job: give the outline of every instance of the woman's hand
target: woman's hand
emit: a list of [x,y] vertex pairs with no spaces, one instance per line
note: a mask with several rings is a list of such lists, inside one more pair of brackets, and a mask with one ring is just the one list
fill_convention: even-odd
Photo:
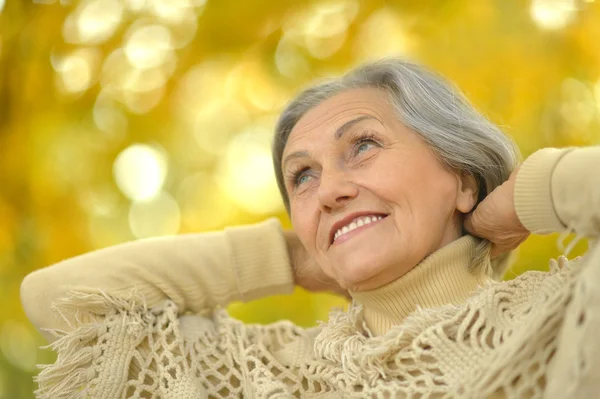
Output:
[[288,250],[288,253],[291,261],[295,283],[299,286],[311,292],[330,292],[350,298],[348,291],[340,287],[336,281],[325,274],[315,261],[311,258],[297,236],[293,231],[285,231],[284,235]]
[[491,257],[493,258],[505,252],[515,249],[528,237],[530,233],[523,225],[520,221],[516,213],[514,202],[514,189],[518,168],[512,172],[508,180],[491,192],[477,207],[474,211],[466,216],[464,222],[465,229],[472,235],[489,240],[492,244],[492,248]]

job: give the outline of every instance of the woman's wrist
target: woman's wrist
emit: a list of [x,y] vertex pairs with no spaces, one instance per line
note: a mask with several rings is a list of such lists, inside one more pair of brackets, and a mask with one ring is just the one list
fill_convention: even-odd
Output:
[[568,153],[568,149],[545,148],[537,151],[528,157],[520,167],[516,177],[514,189],[514,198],[515,208],[519,221],[530,231],[537,234],[545,234],[561,230],[565,228],[558,216],[554,207],[552,196],[552,176],[556,166],[564,155]]

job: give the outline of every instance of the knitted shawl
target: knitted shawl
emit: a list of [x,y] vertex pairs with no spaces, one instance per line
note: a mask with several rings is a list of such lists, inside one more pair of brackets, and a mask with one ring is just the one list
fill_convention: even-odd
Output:
[[429,309],[418,309],[382,336],[372,336],[361,319],[361,306],[353,304],[347,312],[333,311],[327,323],[308,329],[303,329],[287,321],[266,325],[248,325],[229,317],[224,310],[217,310],[209,317],[197,315],[179,315],[177,307],[169,301],[150,309],[134,293],[127,300],[100,293],[73,293],[55,305],[58,311],[76,313],[85,308],[87,313],[75,315],[83,325],[69,333],[54,332],[58,338],[50,347],[59,353],[55,364],[43,366],[38,378],[37,398],[228,398],[233,397],[256,398],[349,398],[356,397],[391,398],[482,398],[486,397],[551,398],[594,397],[600,390],[600,341],[596,338],[600,327],[600,251],[593,247],[583,258],[550,260],[550,272],[530,271],[510,281],[488,283],[462,304]]

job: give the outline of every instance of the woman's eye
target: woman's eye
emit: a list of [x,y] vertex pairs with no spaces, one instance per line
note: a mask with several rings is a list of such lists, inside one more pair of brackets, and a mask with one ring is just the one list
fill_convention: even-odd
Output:
[[295,176],[293,180],[294,184],[296,187],[300,185],[309,181],[311,177],[307,172],[307,170],[300,170]]
[[354,150],[356,154],[358,154],[368,150],[373,146],[376,146],[377,144],[374,139],[368,138],[362,138],[356,143],[355,148]]
[[358,153],[368,150],[366,149],[369,149],[369,146],[373,146],[374,144],[371,142],[363,142],[359,144],[356,150],[357,154]]
[[296,181],[298,186],[299,185],[302,184],[308,181],[310,177],[310,176],[306,174],[303,174],[299,176]]

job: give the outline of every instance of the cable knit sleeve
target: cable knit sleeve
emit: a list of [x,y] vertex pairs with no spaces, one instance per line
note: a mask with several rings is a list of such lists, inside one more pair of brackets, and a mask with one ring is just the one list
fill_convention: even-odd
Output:
[[127,298],[134,294],[143,298],[147,306],[151,307],[169,298],[181,312],[206,313],[217,306],[224,306],[235,300],[249,301],[267,295],[291,293],[294,285],[293,278],[285,242],[279,222],[275,218],[255,225],[228,228],[220,232],[200,233],[139,240],[95,251],[69,259],[31,273],[23,281],[21,287],[21,300],[27,316],[49,341],[55,338],[43,329],[69,331],[85,320],[74,317],[78,313],[84,314],[87,309],[82,309],[71,316],[59,315],[52,310],[52,305],[73,291],[82,294],[100,292],[109,296]]
[[571,228],[578,234],[593,238],[600,236],[600,146],[591,147],[560,149],[549,148],[540,150],[529,156],[518,171],[515,189],[515,206],[519,218],[526,228],[535,234],[543,234],[562,231]]

